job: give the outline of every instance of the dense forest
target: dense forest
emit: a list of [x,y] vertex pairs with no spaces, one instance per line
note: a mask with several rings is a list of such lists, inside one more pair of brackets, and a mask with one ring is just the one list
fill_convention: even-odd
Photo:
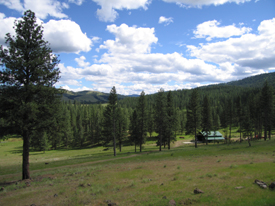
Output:
[[[123,99],[119,99],[114,87],[110,92],[108,104],[82,104],[76,100],[72,101],[65,101],[61,99],[54,116],[54,124],[49,128],[40,129],[31,134],[30,145],[35,150],[43,150],[63,148],[76,148],[93,147],[101,145],[107,147],[112,147],[116,142],[116,148],[121,151],[123,145],[134,145],[141,151],[146,139],[151,137],[153,132],[157,132],[156,141],[156,145],[169,148],[171,141],[175,140],[176,134],[181,134],[184,132],[188,134],[194,134],[200,131],[222,130],[228,141],[230,140],[232,127],[237,127],[240,134],[240,139],[248,137],[259,137],[270,138],[271,130],[275,126],[274,109],[274,91],[272,86],[266,80],[261,87],[233,86],[229,84],[223,84],[198,88],[190,90],[182,90],[165,92],[162,88],[158,93],[151,95],[146,95],[143,91],[139,97],[128,97]],[[5,125],[5,120],[1,117],[1,124]]]

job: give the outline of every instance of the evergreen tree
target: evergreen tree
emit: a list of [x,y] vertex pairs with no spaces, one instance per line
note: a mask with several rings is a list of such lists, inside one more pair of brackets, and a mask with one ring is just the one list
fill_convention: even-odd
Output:
[[193,89],[193,91],[191,95],[191,98],[188,105],[187,116],[187,123],[186,127],[192,131],[193,134],[194,132],[195,138],[195,148],[197,148],[197,130],[200,124],[200,106],[198,89]]
[[142,144],[145,143],[147,127],[147,107],[145,93],[146,92],[142,91],[139,97],[137,108],[137,123],[139,134],[139,139],[140,153],[142,150]]
[[206,133],[206,145],[208,142],[207,136],[209,135],[212,128],[212,121],[211,110],[209,102],[209,99],[207,95],[206,94],[203,100],[202,115],[202,121],[201,123],[202,131]]
[[159,135],[158,134],[158,139],[159,151],[161,151],[161,148],[163,143],[163,139],[166,123],[167,120],[166,105],[164,93],[164,90],[161,88],[158,92],[155,98],[155,109],[154,107],[155,113],[155,118],[154,116],[155,121],[155,125],[156,131]]
[[65,120],[64,128],[63,133],[63,141],[67,149],[68,149],[68,146],[71,145],[72,139],[72,135],[71,118],[70,111],[67,109],[69,108],[63,107],[63,113]]
[[167,97],[166,111],[166,115],[167,119],[166,124],[164,130],[165,128],[165,136],[167,140],[168,148],[169,149],[170,149],[170,145],[171,141],[175,141],[175,135],[173,135],[173,130],[176,124],[176,117],[173,103],[173,99],[171,91],[169,91]]
[[239,126],[240,138],[240,143],[241,141],[241,134],[242,130],[243,116],[243,109],[240,96],[238,96],[236,104],[236,111],[237,121]]
[[268,133],[269,140],[271,137],[272,119],[273,118],[272,116],[274,107],[273,98],[273,90],[271,86],[270,87],[268,83],[266,80],[262,89],[261,96],[261,104],[263,121],[264,131],[264,138],[266,141],[267,135],[267,131]]
[[251,145],[250,140],[252,136],[253,126],[250,115],[250,112],[248,107],[246,107],[245,110],[244,118],[243,127],[244,133],[247,138],[247,140],[250,147]]
[[7,34],[6,39],[7,49],[1,46],[0,53],[1,68],[0,73],[0,84],[2,92],[0,98],[1,116],[9,123],[8,127],[2,128],[0,134],[11,133],[20,134],[23,138],[23,152],[22,175],[22,179],[30,179],[29,164],[29,154],[30,138],[33,132],[42,128],[49,128],[55,115],[55,108],[60,100],[56,98],[59,91],[53,87],[59,78],[59,69],[55,67],[59,64],[58,59],[52,52],[47,43],[43,38],[43,31],[42,26],[37,24],[35,15],[32,11],[28,10],[21,19],[15,22],[15,29],[16,35]]
[[102,130],[102,143],[104,147],[107,147],[110,142],[112,139],[113,131],[111,115],[111,107],[108,105],[107,105],[104,110],[103,113]]
[[130,134],[129,139],[133,144],[134,142],[135,148],[135,153],[136,151],[136,147],[139,142],[139,132],[137,122],[137,113],[135,109],[130,119],[130,127],[129,132]]
[[148,114],[147,129],[149,133],[151,139],[152,135],[152,134],[154,130],[154,113],[152,109],[152,108],[151,104],[149,107]]
[[124,114],[123,110],[119,107],[118,106],[117,113],[117,121],[116,119],[117,123],[117,129],[116,127],[117,134],[116,134],[118,141],[119,145],[119,149],[121,153],[122,144],[125,139],[127,135],[126,120],[126,116]]
[[113,140],[113,144],[114,156],[116,156],[116,139],[117,115],[117,96],[115,86],[111,89],[110,94],[108,100],[108,104],[105,109],[104,113],[103,130],[103,134],[105,138],[105,145],[108,144],[111,139],[112,136]]
[[94,126],[95,136],[94,134],[96,141],[96,143],[99,144],[99,143],[102,138],[102,126],[101,128],[102,123],[102,119],[101,108],[98,108],[95,112],[95,118],[93,122],[94,122]]

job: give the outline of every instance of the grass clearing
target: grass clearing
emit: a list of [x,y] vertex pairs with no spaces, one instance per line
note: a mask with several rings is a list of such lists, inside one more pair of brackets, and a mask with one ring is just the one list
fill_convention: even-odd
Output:
[[[241,143],[199,145],[196,150],[193,145],[186,145],[158,152],[156,147],[149,144],[144,147],[144,154],[134,153],[133,147],[124,147],[123,152],[116,157],[112,157],[112,150],[105,151],[101,148],[95,148],[79,150],[73,150],[49,151],[44,154],[40,152],[31,152],[30,159],[32,180],[19,181],[21,177],[21,153],[13,151],[21,150],[22,142],[7,142],[0,146],[0,185],[6,189],[0,193],[0,205],[105,205],[109,202],[114,202],[119,205],[168,205],[171,198],[179,205],[270,205],[275,205],[275,191],[262,189],[252,182],[256,179],[262,180],[268,184],[275,180],[274,172],[275,168],[275,140],[265,141],[252,141],[252,148],[245,142]],[[205,193],[195,195],[193,192],[195,188],[201,189]],[[240,186],[244,187],[241,189],[234,189]],[[45,166],[45,162],[50,163]]]

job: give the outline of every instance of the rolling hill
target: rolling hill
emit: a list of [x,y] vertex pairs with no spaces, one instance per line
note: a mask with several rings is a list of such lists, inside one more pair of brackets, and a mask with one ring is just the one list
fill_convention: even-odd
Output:
[[[72,101],[77,101],[83,104],[92,104],[103,103],[107,103],[108,101],[109,93],[104,93],[96,91],[86,91],[74,92],[65,90],[65,91],[62,98],[63,101],[69,101],[74,102]],[[128,96],[120,95],[118,93],[118,100],[126,98]]]
[[[267,80],[269,84],[273,86],[274,89],[275,87],[275,72],[271,73],[267,73],[254,76],[245,78],[241,80],[233,81],[231,82],[205,86],[201,87],[201,89],[214,88],[218,87],[222,88],[224,86],[228,87],[229,86],[255,88],[262,88],[263,84]],[[65,90],[65,92],[63,95],[62,100],[66,101],[70,101],[72,102],[76,100],[77,101],[83,104],[88,104],[107,103],[108,101],[109,93],[104,93],[96,91],[86,91],[74,92]],[[133,95],[129,95],[127,96],[118,94],[118,100],[125,99],[123,98],[130,97],[137,97],[140,96],[135,94]]]

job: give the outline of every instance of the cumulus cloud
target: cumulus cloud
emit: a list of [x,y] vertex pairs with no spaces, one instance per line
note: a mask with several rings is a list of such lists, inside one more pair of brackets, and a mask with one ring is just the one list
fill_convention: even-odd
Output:
[[[51,20],[43,25],[44,29],[44,36],[45,40],[49,42],[51,48],[55,53],[59,53],[63,52],[68,53],[78,53],[82,51],[86,52],[90,51],[93,44],[93,39],[96,43],[100,38],[95,38],[89,39],[86,34],[82,32],[80,26],[76,23],[70,20]],[[13,28],[14,24],[14,20],[19,20],[13,17],[7,17],[6,19],[4,14],[0,13],[0,44],[5,46],[5,39],[6,33],[10,33],[12,35],[16,34]],[[38,24],[44,23],[39,19],[37,19]]]
[[96,3],[102,8],[98,9],[97,10],[97,15],[100,21],[108,22],[112,22],[117,18],[118,14],[116,10],[120,10],[127,9],[127,10],[134,9],[142,8],[146,10],[148,5],[150,4],[151,0],[111,0],[113,1],[107,0],[92,0]]
[[251,1],[252,0],[163,0],[164,2],[171,3],[175,3],[182,7],[194,7],[201,8],[202,6],[213,5],[217,6],[220,5],[227,3],[235,3],[240,4],[238,3],[243,3]]
[[125,24],[121,24],[120,26],[116,26],[115,24],[111,25],[108,25],[106,30],[115,35],[115,40],[110,40],[104,41],[103,45],[100,45],[100,49],[108,49],[109,53],[117,54],[120,53],[149,53],[151,50],[151,45],[155,43],[157,43],[158,39],[155,35],[155,31],[154,28],[137,28],[136,26],[130,27],[129,26]]
[[14,35],[15,33],[14,28],[13,30],[14,21],[17,19],[12,17],[8,18],[5,18],[5,14],[1,13],[0,14],[0,45],[5,45],[5,40],[6,42],[5,38],[7,33],[11,33],[9,34]]
[[2,4],[9,8],[10,9],[14,9],[18,11],[23,11],[24,9],[20,1],[21,0],[0,0],[0,4]]
[[[199,85],[207,84],[212,81],[217,82],[226,81],[234,78],[231,74],[231,70],[226,68],[222,69],[212,64],[207,63],[200,59],[187,59],[181,54],[176,52],[166,54],[150,52],[152,45],[157,43],[158,40],[156,36],[153,28],[135,27],[137,26],[129,27],[126,23],[119,26],[113,25],[109,25],[106,30],[115,35],[113,40],[109,39],[99,46],[102,49],[107,49],[107,52],[103,54],[96,64],[88,65],[84,56],[75,59],[81,68],[69,68],[74,75],[66,76],[66,81],[73,80],[74,76],[83,78],[87,81],[91,81],[93,90],[109,92],[110,88],[115,85],[120,94],[127,94],[140,93],[143,89],[148,93],[156,93],[161,87],[170,90],[188,88],[196,85],[197,82],[201,82]],[[176,84],[171,84],[172,81]]]
[[79,5],[83,5],[81,4],[86,0],[69,0],[69,3],[76,3],[74,4],[81,6]]
[[212,43],[202,44],[198,47],[190,45],[186,47],[189,49],[191,56],[202,59],[202,60],[217,63],[215,64],[229,63],[238,67],[245,67],[247,72],[253,72],[253,70],[267,70],[271,69],[275,67],[275,17],[273,19],[262,21],[258,28],[258,34],[245,34],[238,38],[229,38],[228,40]]
[[49,41],[51,47],[53,51],[58,53],[62,52],[71,53],[78,53],[81,51],[87,52],[91,50],[92,42],[92,40],[88,38],[86,34],[82,32],[80,26],[76,23],[70,20],[51,20],[42,26],[44,26],[44,36],[47,41]]
[[68,4],[59,2],[60,1],[54,0],[41,0],[37,1],[29,0],[24,0],[24,8],[25,10],[30,9],[35,12],[37,17],[42,19],[46,19],[48,15],[51,16],[58,18],[67,18],[68,16],[62,12],[63,9],[67,9],[68,8]]
[[[133,26],[131,27],[125,24],[119,26],[115,25],[109,25],[106,30],[114,35],[114,39],[105,40],[99,48],[107,50],[95,64],[88,64],[84,56],[76,59],[81,69],[77,68],[67,68],[72,71],[67,74],[65,80],[67,81],[84,78],[86,81],[90,81],[92,90],[109,92],[111,87],[115,85],[119,94],[138,94],[143,90],[147,93],[156,93],[161,87],[167,90],[172,90],[206,85],[210,82],[215,83],[232,81],[246,76],[259,74],[275,68],[275,18],[268,20],[262,21],[258,28],[258,33],[248,33],[244,32],[233,38],[228,37],[228,39],[213,43],[206,43],[199,46],[188,45],[187,47],[192,58],[187,58],[177,52],[164,54],[151,52],[152,46],[157,45],[158,41],[154,29]],[[214,38],[223,36],[221,34],[214,36],[205,31],[204,36]],[[74,75],[69,76],[72,72]]]
[[57,0],[38,0],[40,1],[26,0],[22,1],[18,0],[0,0],[0,4],[2,4],[8,7],[8,8],[16,10],[23,13],[24,11],[29,9],[36,13],[37,18],[45,19],[49,16],[55,17],[58,18],[67,18],[68,16],[62,12],[64,8],[65,9],[69,8],[68,4],[63,2],[63,3]]
[[168,24],[173,23],[173,18],[171,17],[167,18],[163,16],[162,15],[159,19],[159,22],[157,23],[162,24],[163,22],[165,26],[170,25]]
[[195,38],[206,38],[207,41],[211,41],[214,38],[228,38],[232,36],[240,36],[246,33],[248,33],[253,29],[247,27],[237,28],[234,24],[232,25],[227,26],[219,27],[220,24],[221,23],[216,20],[214,20],[210,21],[204,22],[198,25],[196,29],[193,33],[195,34]]
[[81,56],[80,58],[75,58],[75,60],[78,64],[78,66],[82,67],[86,67],[90,65],[90,63],[89,62],[85,62],[86,59],[85,56]]

